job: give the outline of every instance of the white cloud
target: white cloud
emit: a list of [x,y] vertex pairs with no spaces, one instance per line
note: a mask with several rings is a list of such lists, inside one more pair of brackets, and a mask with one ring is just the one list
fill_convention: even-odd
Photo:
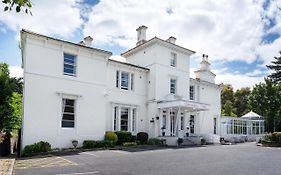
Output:
[[254,85],[260,83],[262,80],[263,82],[264,77],[260,76],[259,77],[255,76],[250,76],[242,74],[234,74],[228,73],[224,73],[222,74],[217,74],[216,79],[216,83],[221,84],[219,83],[227,84],[231,84],[235,90],[236,90],[243,87],[248,87],[253,88]]
[[10,66],[9,69],[10,73],[10,77],[17,77],[18,78],[23,77],[23,69],[19,66]]
[[[46,1],[39,0],[32,0],[33,6],[31,10],[34,16],[23,14],[25,13],[20,14],[16,13],[15,10],[9,12],[5,12],[2,10],[0,10],[0,22],[4,23],[10,30],[18,31],[22,28],[28,29],[33,31],[38,32],[43,34],[52,35],[56,34],[64,37],[71,36],[75,30],[82,26],[83,21],[80,17],[80,11],[75,1],[75,0]],[[0,2],[0,9],[4,9],[4,4]]]
[[262,7],[262,0],[253,1],[251,0],[238,1],[234,0],[213,1],[207,0],[190,1],[172,0],[165,1],[159,0],[151,1],[147,0],[139,1],[119,1],[101,0],[100,3],[93,7],[91,13],[89,13],[89,20],[85,25],[84,32],[85,36],[90,35],[94,36],[96,44],[116,44],[128,48],[133,47],[136,42],[136,33],[135,29],[139,26],[145,24],[148,28],[147,33],[148,39],[156,35],[164,39],[172,35],[178,38],[177,43],[183,46],[201,53],[208,53],[211,59],[241,60],[250,63],[256,59],[256,47],[260,44],[264,31],[264,22],[262,18],[264,11]]

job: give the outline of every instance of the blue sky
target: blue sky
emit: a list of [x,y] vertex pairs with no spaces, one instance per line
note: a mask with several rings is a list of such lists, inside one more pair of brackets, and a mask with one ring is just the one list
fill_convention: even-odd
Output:
[[[45,1],[33,0],[32,16],[21,13],[9,12],[0,11],[0,62],[7,62],[11,67],[10,71],[13,76],[21,76],[22,72],[20,68],[21,62],[21,56],[19,47],[19,30],[23,28],[47,35],[77,43],[84,37],[90,35],[94,38],[93,47],[111,51],[114,55],[118,55],[124,51],[134,46],[136,42],[136,28],[141,25],[145,25],[148,27],[147,34],[147,39],[156,36],[164,39],[174,35],[177,39],[176,44],[196,51],[198,53],[191,57],[191,76],[194,76],[192,71],[198,69],[202,53],[208,54],[213,70],[217,75],[216,80],[217,83],[230,83],[236,88],[248,86],[251,87],[262,80],[269,73],[265,66],[270,63],[280,50],[281,40],[281,15],[280,11],[281,3],[279,0],[243,0],[239,1],[231,0],[201,0],[194,2],[185,2],[178,0],[132,1],[126,1],[118,0],[114,1],[106,0],[97,1],[85,0],[78,0]],[[0,9],[4,8],[3,4],[0,4]]]

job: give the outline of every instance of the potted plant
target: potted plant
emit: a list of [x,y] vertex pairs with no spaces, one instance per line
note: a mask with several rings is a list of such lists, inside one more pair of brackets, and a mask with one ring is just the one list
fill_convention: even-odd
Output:
[[72,140],[72,144],[75,149],[76,149],[76,148],[78,144],[78,140]]
[[165,136],[165,129],[166,129],[164,125],[161,129],[162,131],[162,136]]

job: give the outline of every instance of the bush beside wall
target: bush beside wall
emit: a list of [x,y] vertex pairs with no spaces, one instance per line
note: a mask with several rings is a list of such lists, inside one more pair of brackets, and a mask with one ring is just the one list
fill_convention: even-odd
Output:
[[144,132],[140,132],[138,133],[137,134],[137,141],[138,141],[142,144],[147,144],[148,138],[148,133]]
[[92,140],[87,140],[83,141],[83,143],[82,147],[85,149],[98,148],[102,148],[113,147],[114,145],[115,144],[111,141],[107,140],[98,141]]
[[132,134],[131,132],[121,131],[117,131],[115,132],[118,138],[117,144],[120,145],[121,145],[126,142],[131,142],[132,138]]
[[105,133],[105,137],[104,140],[110,141],[114,143],[117,143],[118,139],[118,137],[115,133],[115,132],[110,131],[106,131]]
[[23,155],[25,156],[29,155],[33,153],[41,153],[51,151],[51,146],[48,142],[42,141],[32,144],[28,145],[27,144],[23,150]]

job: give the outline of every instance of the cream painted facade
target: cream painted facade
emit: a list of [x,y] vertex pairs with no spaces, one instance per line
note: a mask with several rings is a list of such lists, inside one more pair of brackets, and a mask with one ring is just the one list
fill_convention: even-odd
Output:
[[[121,54],[128,61],[122,62],[110,59],[111,52],[91,48],[88,44],[93,39],[89,38],[82,43],[77,44],[22,30],[21,35],[22,63],[24,70],[24,98],[22,136],[22,146],[43,140],[48,142],[55,148],[72,147],[72,140],[78,140],[80,146],[84,140],[89,139],[99,140],[103,139],[105,131],[112,130],[126,130],[135,134],[140,131],[147,132],[150,137],[160,137],[165,131],[165,137],[185,137],[187,132],[191,136],[200,135],[208,139],[219,134],[220,112],[220,86],[214,83],[215,75],[210,71],[208,59],[203,58],[200,70],[196,72],[197,79],[190,79],[190,56],[195,52],[176,45],[174,36],[165,41],[156,37],[146,41],[146,27],[142,26],[137,29],[138,37],[137,46]],[[191,85],[194,93],[190,93]],[[64,75],[70,71],[71,75]],[[192,100],[190,96],[195,96]]]

